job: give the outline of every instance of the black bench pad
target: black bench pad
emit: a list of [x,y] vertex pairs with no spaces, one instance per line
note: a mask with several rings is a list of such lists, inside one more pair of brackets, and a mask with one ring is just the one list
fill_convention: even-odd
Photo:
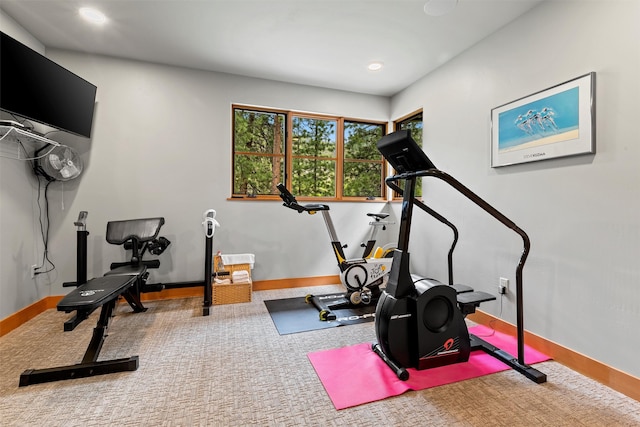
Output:
[[92,279],[77,288],[65,296],[57,305],[58,311],[70,312],[75,310],[88,311],[92,311],[109,301],[118,297],[134,284],[138,276],[130,275],[111,275]]
[[160,217],[150,218],[130,220],[112,221],[107,223],[106,239],[108,243],[122,245],[129,239],[136,238],[140,242],[147,242],[157,238],[160,229],[164,223],[164,218]]
[[136,276],[144,274],[147,270],[147,267],[143,264],[141,264],[136,266],[130,265],[118,267],[107,272],[103,276],[126,275],[132,275]]

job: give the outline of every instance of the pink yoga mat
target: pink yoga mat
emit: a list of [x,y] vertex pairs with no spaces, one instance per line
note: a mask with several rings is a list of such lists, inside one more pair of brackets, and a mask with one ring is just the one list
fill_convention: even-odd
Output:
[[[419,390],[469,379],[507,370],[508,366],[481,350],[472,352],[468,362],[419,371],[414,369],[409,369],[410,377],[408,381],[400,381],[393,372],[371,349],[371,342],[358,345],[311,353],[308,356],[336,409],[342,409],[402,394],[408,390]],[[483,326],[476,326],[468,329],[470,333],[475,335],[517,357],[517,342],[515,338]],[[532,364],[548,360],[549,357],[525,345],[525,363]]]

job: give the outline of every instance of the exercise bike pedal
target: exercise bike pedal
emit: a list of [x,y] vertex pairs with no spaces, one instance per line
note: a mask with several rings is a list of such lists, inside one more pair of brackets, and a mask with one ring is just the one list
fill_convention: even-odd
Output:
[[337,318],[337,316],[335,314],[328,310],[321,310],[319,313],[319,317],[321,321],[327,321],[336,320]]
[[361,291],[357,291],[350,293],[349,297],[349,301],[352,305],[356,306],[361,305],[367,305],[371,303],[373,299],[372,293],[369,289],[365,289]]
[[349,301],[354,305],[358,305],[362,303],[363,302],[362,295],[360,292],[352,292],[349,297]]

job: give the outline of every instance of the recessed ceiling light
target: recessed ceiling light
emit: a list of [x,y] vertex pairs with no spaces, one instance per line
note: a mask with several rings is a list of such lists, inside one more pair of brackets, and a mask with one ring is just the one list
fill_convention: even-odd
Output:
[[371,71],[378,71],[383,68],[383,63],[381,62],[373,62],[368,65],[368,69]]
[[454,10],[458,4],[458,0],[427,0],[424,6],[424,11],[427,15],[434,16],[442,16],[447,14]]
[[104,24],[107,20],[106,16],[103,13],[96,9],[87,7],[83,7],[79,9],[79,14],[86,20],[92,23],[99,24]]

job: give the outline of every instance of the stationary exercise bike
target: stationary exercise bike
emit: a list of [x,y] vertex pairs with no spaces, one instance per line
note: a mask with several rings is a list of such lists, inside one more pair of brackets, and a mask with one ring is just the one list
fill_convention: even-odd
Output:
[[[522,291],[522,271],[529,251],[530,243],[527,234],[510,220],[451,176],[437,169],[426,155],[410,136],[410,132],[405,130],[392,133],[382,138],[377,145],[380,152],[396,171],[397,175],[387,178],[386,182],[391,188],[398,189],[397,182],[404,181],[403,199],[398,247],[395,251],[389,281],[376,306],[375,327],[378,342],[372,345],[372,349],[396,374],[401,381],[409,378],[408,368],[425,369],[468,361],[471,350],[482,350],[524,375],[536,383],[546,382],[546,375],[526,364],[524,358],[523,302]],[[446,182],[507,227],[523,238],[524,248],[516,272],[516,289],[518,358],[513,356],[474,335],[469,334],[464,317],[474,312],[481,303],[496,299],[493,295],[484,292],[474,291],[470,288],[458,289],[454,286],[443,284],[436,280],[419,277],[410,273],[408,250],[413,206],[426,210],[426,206],[414,198],[416,181],[420,177],[436,177]]]
[[380,296],[381,290],[387,283],[392,261],[393,245],[375,248],[376,238],[379,229],[385,230],[390,223],[386,220],[389,214],[383,213],[368,213],[367,215],[373,219],[369,224],[371,228],[370,234],[366,243],[362,243],[363,251],[361,258],[347,259],[343,250],[348,245],[343,245],[339,240],[329,212],[330,208],[325,204],[300,204],[281,182],[277,186],[285,206],[300,213],[305,212],[312,215],[321,212],[330,237],[333,251],[338,263],[341,282],[348,291],[342,294],[318,295],[307,295],[304,300],[318,308],[320,321],[333,320],[337,318],[333,310],[371,304],[375,304]]

